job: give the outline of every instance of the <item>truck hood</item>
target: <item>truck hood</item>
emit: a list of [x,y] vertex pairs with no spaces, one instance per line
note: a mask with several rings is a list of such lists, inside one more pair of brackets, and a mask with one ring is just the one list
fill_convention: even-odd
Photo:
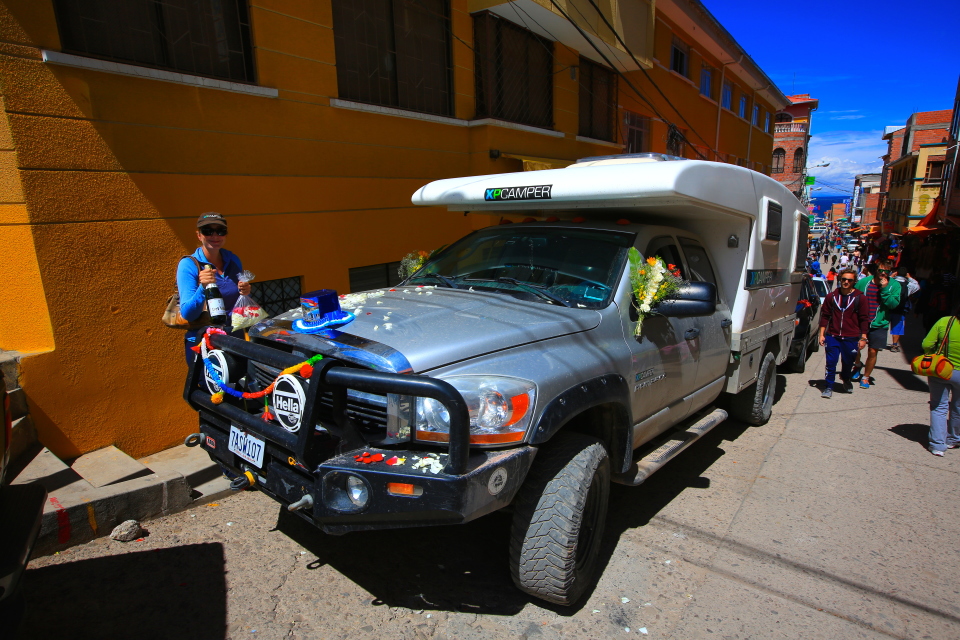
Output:
[[256,325],[250,331],[251,336],[288,344],[378,370],[396,372],[423,372],[454,362],[513,347],[592,329],[599,325],[602,314],[593,310],[562,307],[545,303],[523,301],[505,294],[431,287],[399,287],[391,290],[369,292],[367,299],[356,306],[357,296],[345,296],[344,309],[357,315],[353,321],[335,328],[317,333],[297,333],[293,323],[301,317],[298,308]]

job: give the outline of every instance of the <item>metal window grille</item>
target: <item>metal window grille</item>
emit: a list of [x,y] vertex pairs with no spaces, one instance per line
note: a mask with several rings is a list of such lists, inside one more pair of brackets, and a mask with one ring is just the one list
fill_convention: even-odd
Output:
[[357,292],[393,286],[397,284],[402,280],[399,274],[400,262],[390,262],[349,269],[350,292]]
[[783,123],[792,122],[793,120],[792,116],[786,113],[777,113],[775,118],[776,123]]
[[474,14],[474,27],[476,62],[476,109],[478,118],[489,117],[545,128],[553,128],[553,43],[488,12]]
[[247,83],[255,83],[255,77],[247,2],[243,0],[54,0],[54,8],[64,51],[113,60]]
[[775,174],[782,173],[784,169],[785,159],[786,153],[784,149],[778,147],[773,154],[773,162],[771,172]]
[[630,111],[624,111],[624,121],[626,132],[626,146],[625,153],[640,153],[650,151],[650,136],[649,132],[650,122],[649,118],[640,115]]
[[800,173],[803,171],[805,162],[805,156],[803,148],[797,148],[794,153],[793,168],[793,173]]
[[301,276],[290,277],[271,280],[259,281],[251,281],[251,295],[271,316],[279,314],[299,306],[302,292],[301,283]]
[[616,74],[607,68],[593,63],[581,57],[579,64],[579,135],[607,141],[616,141],[616,127],[617,93],[618,87]]
[[449,0],[333,0],[334,39],[339,97],[356,101],[442,115],[452,115],[452,110]]

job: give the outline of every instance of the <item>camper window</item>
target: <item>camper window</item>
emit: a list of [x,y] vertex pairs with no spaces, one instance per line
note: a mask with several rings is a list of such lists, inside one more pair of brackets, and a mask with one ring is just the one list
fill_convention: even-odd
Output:
[[779,241],[781,239],[782,225],[782,209],[781,205],[772,201],[768,201],[767,203],[765,240]]

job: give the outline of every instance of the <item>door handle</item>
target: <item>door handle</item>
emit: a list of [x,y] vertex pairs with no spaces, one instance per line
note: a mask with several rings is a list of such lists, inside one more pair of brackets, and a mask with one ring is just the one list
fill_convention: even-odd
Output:
[[692,340],[698,337],[700,332],[700,328],[691,328],[686,331],[684,336],[686,340]]
[[722,320],[720,324],[722,329],[723,328],[727,328],[731,326],[732,324],[732,320],[728,318]]

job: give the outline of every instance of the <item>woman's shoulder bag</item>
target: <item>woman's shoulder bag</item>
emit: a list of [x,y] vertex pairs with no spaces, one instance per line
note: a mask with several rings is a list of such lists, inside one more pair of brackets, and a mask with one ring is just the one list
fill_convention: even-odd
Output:
[[912,370],[915,374],[934,377],[938,377],[945,380],[949,380],[953,374],[954,367],[950,360],[943,354],[946,350],[952,325],[957,318],[954,316],[948,321],[944,335],[936,352],[932,354],[920,355],[913,359],[911,363]]
[[[180,302],[179,291],[175,283],[173,294],[168,298],[165,310],[162,316],[162,321],[165,326],[176,329],[185,330],[193,330],[203,328],[211,324],[211,319],[206,309],[201,314],[197,319],[191,321],[183,318],[180,313]],[[184,255],[180,259],[189,258],[196,264],[199,273],[201,266],[198,260],[192,255]]]

